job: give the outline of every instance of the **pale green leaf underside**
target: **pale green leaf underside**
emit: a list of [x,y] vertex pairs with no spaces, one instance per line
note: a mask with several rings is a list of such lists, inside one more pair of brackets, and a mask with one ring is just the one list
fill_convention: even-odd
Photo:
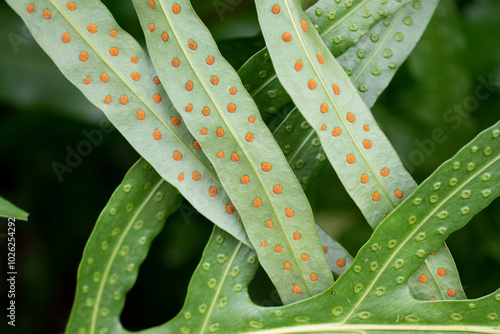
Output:
[[372,106],[376,100],[392,79],[397,70],[406,59],[416,45],[434,13],[440,0],[429,0],[424,2],[418,1],[410,2],[393,15],[381,21],[373,27],[371,31],[362,37],[356,45],[350,48],[336,59],[344,68],[367,105]]
[[[333,49],[333,55],[339,54],[337,60],[344,69],[359,92],[367,107],[371,108],[381,93],[385,89],[400,66],[410,54],[426,27],[435,10],[437,0],[425,2],[423,8],[421,2],[410,2],[390,17],[383,19],[361,38],[358,42],[342,54]],[[305,186],[315,178],[323,169],[326,164],[324,151],[317,140],[317,135],[297,109],[294,107],[273,133],[300,182]],[[272,66],[271,62],[258,53],[254,58],[261,58],[265,66]],[[257,72],[248,70],[239,74],[253,73]],[[314,24],[318,24],[313,16],[309,15]],[[399,34],[396,40],[396,33],[401,33],[403,37],[402,41]],[[254,62],[249,61],[241,70]],[[336,13],[336,17],[340,20],[344,19]],[[280,108],[279,104],[274,104],[274,108]],[[268,69],[263,69],[266,74]],[[259,106],[262,110],[265,106]]]
[[332,283],[331,273],[322,248],[307,199],[278,146],[263,121],[255,104],[243,87],[237,74],[220,54],[209,32],[193,11],[188,1],[179,1],[174,4],[164,1],[146,2],[134,1],[141,20],[152,59],[175,107],[183,112],[183,120],[198,141],[215,168],[223,185],[241,216],[250,239],[261,259],[262,264],[280,293],[282,300],[286,303],[319,293]]
[[[426,1],[423,7],[419,1],[410,2],[393,15],[380,21],[354,45],[336,58],[339,63],[349,76],[367,107],[371,108],[379,96],[391,81],[397,70],[409,55],[420,38],[435,10],[438,0]],[[298,124],[303,125],[305,120],[298,110],[294,108],[273,133],[285,154],[300,182],[305,185],[313,180],[317,174],[321,172],[325,164],[323,158],[325,154],[321,146],[311,147],[310,143],[315,144],[316,135],[314,129],[310,127],[306,129],[302,126],[300,131],[295,131]],[[291,135],[297,144],[291,143]]]
[[224,191],[220,191],[216,198],[209,195],[211,187],[222,188],[213,168],[183,123],[180,117],[171,104],[146,53],[134,39],[119,27],[107,9],[100,1],[92,0],[77,3],[73,6],[62,0],[44,0],[28,1],[7,1],[23,19],[36,40],[68,79],[94,104],[103,111],[113,124],[145,159],[151,163],[162,177],[177,188],[192,205],[210,220],[221,226],[242,241],[251,245],[238,215],[228,213],[225,208],[232,203]]
[[[300,111],[318,134],[325,152],[347,190],[367,219],[371,226],[376,226],[404,197],[412,192],[416,185],[404,168],[392,146],[378,126],[371,113],[357,93],[343,69],[336,61],[323,43],[305,14],[297,5],[295,1],[277,1],[256,0],[259,17],[270,53],[283,85],[290,93]],[[277,3],[281,8],[279,13],[274,14],[272,9]]]
[[125,296],[135,283],[140,265],[147,255],[152,241],[161,230],[167,217],[177,209],[183,198],[178,191],[162,179],[145,160],[140,159],[129,171],[104,208],[86,245],[78,271],[76,296],[66,331],[68,333],[101,333],[106,330],[110,333],[120,332],[122,327],[118,319],[125,303]]
[[13,218],[27,221],[28,219],[29,214],[16,206],[2,197],[0,197],[0,217]]
[[[418,301],[412,298],[409,292],[407,279],[423,264],[425,258],[440,246],[449,235],[469,222],[471,218],[500,195],[500,122],[484,131],[451,159],[441,166],[377,227],[369,241],[365,244],[348,270],[326,291],[318,296],[288,306],[264,308],[253,305],[248,299],[245,288],[251,278],[254,268],[246,264],[250,258],[244,256],[230,264],[234,267],[243,268],[247,265],[246,281],[238,281],[238,290],[245,291],[241,294],[232,293],[233,283],[225,274],[199,275],[203,268],[201,262],[190,284],[190,293],[196,293],[209,277],[222,278],[219,290],[225,292],[218,295],[211,293],[208,301],[215,305],[223,298],[232,295],[224,305],[231,308],[230,314],[216,307],[202,322],[212,325],[211,329],[223,333],[340,333],[381,332],[484,333],[500,333],[500,289],[480,299],[452,301]],[[205,333],[196,322],[189,323],[185,320],[195,315],[200,317],[200,299],[193,301],[188,299],[182,312],[190,312],[189,317],[182,313],[172,322],[144,332],[151,333]],[[227,249],[227,254],[235,254],[243,250],[234,244],[232,253]],[[207,250],[202,261],[211,262],[206,260],[212,253]],[[229,269],[219,271],[228,273]]]
[[[282,84],[287,88],[299,109],[318,134],[325,152],[348,192],[373,228],[407,196],[416,188],[416,184],[401,163],[397,154],[392,146],[378,126],[371,113],[342,68],[328,51],[315,30],[309,28],[312,24],[293,1],[274,2],[261,0],[256,2],[264,35],[278,74],[282,79]],[[449,255],[444,262],[425,266],[447,266],[450,270],[450,280],[445,283],[458,283],[454,288],[461,299],[465,297],[458,278],[451,255],[444,248],[445,254]],[[416,284],[412,289],[416,290],[415,294],[423,295]],[[436,273],[428,268],[430,277],[437,278]],[[280,6],[280,12],[272,11],[273,6]],[[441,288],[436,284],[436,291]],[[442,280],[434,280],[435,284]]]
[[[194,139],[182,123],[178,124],[178,115],[171,105],[161,86],[153,84],[156,75],[148,57],[136,42],[125,32],[119,28],[107,10],[98,1],[87,1],[74,7],[68,6],[67,2],[34,1],[32,10],[29,1],[10,3],[33,32],[34,36],[68,78],[95,104],[100,107],[138,151],[151,161],[165,178],[174,184],[193,204],[200,212],[244,242],[249,243],[237,212],[229,215],[227,211],[230,202],[213,171],[213,168],[201,151],[194,146]],[[156,141],[150,130],[158,128],[162,134],[162,141]],[[216,199],[208,195],[210,187],[220,188]],[[89,57],[84,63],[79,59],[81,50],[86,50]],[[119,53],[116,57],[110,55],[110,45],[116,47]],[[146,117],[142,120],[137,119],[137,110],[143,110]],[[127,104],[123,105],[116,101],[121,96],[127,96]],[[182,159],[178,161],[173,159],[175,151],[182,152]],[[111,104],[105,104],[104,100],[108,92],[112,99]],[[157,105],[153,99],[157,93],[163,100]],[[147,101],[142,105],[131,107],[133,101]],[[201,174],[200,181],[193,181],[193,175],[197,172]],[[137,83],[132,77],[132,73],[138,73],[140,77]],[[180,170],[186,179],[184,183],[179,182]],[[349,258],[348,253],[336,255],[340,258]],[[121,91],[115,95],[111,91]],[[125,95],[122,89],[130,93]],[[137,127],[130,125],[140,123]],[[90,66],[82,67],[91,62]]]
[[[339,56],[352,46],[375,25],[386,17],[397,11],[411,0],[382,2],[378,0],[348,0],[339,2],[327,0],[322,0],[310,8],[306,12],[314,26],[318,27],[319,34],[334,56]],[[272,64],[269,57],[267,47],[247,61],[238,72],[245,86],[254,99],[261,112],[263,118],[266,122],[280,109],[292,101],[278,80]]]

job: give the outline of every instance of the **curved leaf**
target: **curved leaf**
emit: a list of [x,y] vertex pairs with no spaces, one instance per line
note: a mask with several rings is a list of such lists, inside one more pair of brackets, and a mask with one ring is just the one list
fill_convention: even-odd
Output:
[[0,217],[13,218],[27,221],[28,219],[29,214],[16,206],[2,197],[0,197]]
[[[107,10],[99,2],[90,0],[80,4],[36,0],[32,2],[8,2],[24,20],[40,45],[45,49],[62,71],[92,102],[105,111],[105,113],[136,149],[150,161],[165,179],[175,185],[200,212],[240,240],[249,245],[249,241],[236,211],[232,214],[230,202],[210,164],[180,119],[179,115],[171,105],[156,77],[149,58],[138,44],[124,31],[120,29]],[[125,106],[120,103],[105,104],[101,99],[107,93],[107,87],[119,87],[130,89],[129,100]],[[131,126],[134,122],[145,123],[158,128],[162,134],[161,142],[151,139],[151,133],[144,134],[144,128]],[[90,57],[94,62],[91,69],[82,71],[82,62],[79,57],[81,50],[95,50],[95,57]],[[107,56],[110,40],[118,50],[125,50],[131,57],[122,59],[123,51],[117,56]],[[145,101],[144,115],[129,107],[133,96],[136,101]],[[178,162],[168,159],[163,152],[168,152],[173,157],[176,147],[186,150],[179,150],[183,156]],[[156,93],[163,98],[160,104],[148,102]],[[195,181],[188,175],[197,172],[205,176],[199,181]],[[209,192],[210,186],[220,189],[216,198],[211,197]],[[177,168],[183,169],[186,182],[179,182],[180,175]],[[64,34],[69,34],[69,42],[65,44],[62,40]],[[88,24],[88,18],[93,18],[93,23]],[[137,82],[131,77],[133,72],[135,79],[140,78]],[[348,253],[337,256],[349,257]],[[99,55],[105,57],[99,60]],[[323,234],[324,239],[329,237]]]
[[294,108],[272,133],[278,143],[295,175],[304,188],[320,174],[328,164],[325,154],[317,134],[311,127],[307,121],[303,118],[298,110]]
[[[162,177],[177,188],[194,207],[209,219],[229,232],[242,241],[251,245],[238,215],[229,213],[226,208],[231,202],[222,188],[213,168],[171,104],[146,53],[134,39],[119,27],[107,9],[99,1],[91,0],[76,3],[59,0],[9,1],[8,2],[23,19],[34,37],[68,79],[93,103],[104,112],[113,124],[145,159],[151,163]],[[216,199],[209,194],[212,187],[220,189]]]
[[[404,167],[394,149],[378,126],[371,113],[359,95],[343,69],[327,49],[314,29],[308,29],[312,25],[294,1],[273,2],[264,0],[258,0],[257,7],[265,38],[274,61],[276,70],[284,86],[290,93],[301,112],[318,134],[325,152],[346,189],[373,228],[409,194],[416,188],[416,184]],[[448,256],[445,262],[425,264],[429,267],[440,265],[454,268],[454,261],[447,251]],[[459,283],[458,275],[456,270],[448,277],[455,277],[446,283]],[[455,288],[460,298],[466,297],[462,287],[458,284]],[[280,12],[272,11],[273,6],[280,6]],[[415,294],[423,294],[415,284]],[[435,257],[428,261],[438,261],[442,257]],[[438,277],[431,271],[433,278]],[[435,279],[435,284],[441,280]]]
[[[330,72],[324,70],[330,57],[333,65],[335,61],[329,54],[324,64],[316,60],[320,39],[316,38],[316,46],[312,40],[307,40],[310,54],[300,59],[314,59],[309,70],[305,66],[300,72],[309,80],[318,74],[323,78],[311,79],[315,82],[322,82],[313,90],[295,85],[290,88],[293,93],[291,97],[299,99],[298,105],[303,107],[304,115],[312,122],[316,119],[316,125],[312,125],[320,135],[328,123],[342,126],[335,127],[331,133],[319,137],[328,145],[327,154],[342,182],[368,220],[371,226],[375,227],[387,213],[394,209],[402,196],[410,193],[417,185],[401,164],[396,153],[379,128],[370,112],[357,95],[338,63]],[[446,293],[437,293],[448,285],[452,285],[458,298],[466,298],[453,259],[445,245],[437,256],[429,258],[421,269],[422,273],[414,277],[412,281],[418,281],[424,272],[429,281],[428,285],[414,284],[410,288],[416,298],[428,299],[433,298],[448,299]],[[428,21],[436,6],[436,1],[423,4],[415,1],[410,7],[419,13],[420,21]],[[393,36],[393,30],[408,22],[409,8],[402,8],[393,21],[399,24],[389,26],[384,36]],[[379,46],[368,48],[370,59],[376,58],[382,48],[390,44],[382,40]],[[333,85],[338,89],[346,85],[348,93],[358,98],[337,98]],[[354,83],[371,62],[354,62],[354,68],[358,70],[357,76],[352,78]],[[330,100],[334,113],[328,111],[322,114],[320,105],[321,98],[325,102]],[[330,78],[336,78],[337,84],[329,83],[325,96],[313,95],[315,91],[326,87]],[[377,89],[365,96],[372,103],[381,91]],[[439,276],[436,269],[447,267],[449,275],[443,278]],[[296,122],[301,120],[293,110],[288,117]],[[394,33],[395,44],[401,42],[399,37],[402,32]],[[277,70],[279,74],[283,63],[278,60]],[[369,186],[373,178],[377,184],[375,188]],[[418,24],[421,33],[427,24]],[[344,160],[338,159],[338,151],[343,153]],[[405,184],[406,189],[396,187],[398,183]],[[361,161],[360,169],[348,170],[356,166]],[[383,89],[388,82],[383,82],[378,88]],[[394,179],[390,180],[392,172],[398,176]],[[391,196],[384,202],[383,194]],[[409,51],[401,51],[401,55],[408,55]],[[378,139],[378,143],[374,143],[372,138]],[[397,47],[403,49],[407,45],[402,45]],[[270,50],[278,47],[273,44]],[[284,80],[285,87],[290,84]],[[281,57],[287,52],[282,50]],[[382,207],[385,213],[378,211]],[[330,103],[325,103],[328,110]],[[356,46],[358,57],[360,51]],[[390,49],[384,49],[384,54]],[[370,217],[366,214],[376,214]],[[375,133],[375,137],[370,136]]]
[[[385,89],[401,64],[405,61],[420,38],[435,10],[438,0],[427,1],[423,6],[421,2],[412,2],[407,4],[392,16],[382,20],[360,39],[358,43],[339,55],[337,60],[349,76],[354,85],[358,88],[359,94],[369,109],[371,108],[379,96]],[[325,164],[322,158],[325,154],[321,146],[316,147],[312,149],[307,143],[317,137],[313,128],[305,129],[298,134],[289,130],[298,128],[295,124],[305,124],[305,119],[295,107],[273,133],[290,162],[290,156],[295,157],[303,156],[302,161],[307,161],[307,168],[293,170],[303,185],[310,181],[323,170]],[[297,145],[289,145],[292,134]],[[402,33],[403,39],[395,38],[396,33]],[[319,160],[311,163],[314,159]],[[295,164],[291,163],[292,169]]]
[[[274,2],[263,0],[256,0],[258,11],[264,35],[280,79],[301,112],[318,134],[325,152],[347,190],[367,219],[371,226],[375,226],[417,186],[404,168],[392,146],[378,126],[371,113],[357,93],[344,71],[322,42],[305,13],[301,11],[296,2],[290,0]],[[274,5],[279,6],[280,10],[273,11]]]
[[[247,299],[240,299],[231,310],[230,322],[226,313],[214,313],[210,323],[218,323],[217,330],[222,333],[258,333],[262,334],[293,333],[403,333],[407,332],[452,333],[456,332],[475,333],[500,333],[500,289],[484,297],[472,300],[418,301],[411,297],[408,288],[408,279],[423,263],[426,257],[438,248],[451,233],[464,226],[475,215],[500,195],[500,122],[482,133],[441,166],[426,180],[376,228],[370,239],[362,248],[349,268],[328,291],[309,299],[282,307],[263,308],[254,305]],[[154,333],[170,332],[171,327],[165,326],[164,331]],[[451,296],[455,291],[448,289],[447,294]]]
[[152,241],[161,230],[167,217],[176,210],[182,201],[182,197],[173,187],[163,180],[145,160],[140,159],[129,171],[110,199],[100,215],[85,248],[81,262],[78,270],[76,296],[66,331],[68,333],[98,333],[107,332],[112,333],[123,332],[119,318],[125,302],[125,295],[132,287],[137,277],[139,267],[147,255]]
[[[133,1],[139,14],[153,62],[176,108],[183,111],[183,119],[216,169],[224,188],[230,196],[243,221],[249,237],[257,252],[264,268],[277,288],[284,303],[298,300],[321,292],[332,283],[332,276],[322,248],[307,199],[267,127],[263,122],[253,101],[244,88],[237,74],[220,54],[209,32],[193,11],[188,1],[179,1],[173,4],[160,0],[147,3],[143,1]],[[215,198],[220,189],[213,187],[211,193]]]
[[[396,12],[404,5],[410,2],[410,0],[398,1],[358,0],[352,0],[340,2],[327,0],[322,0],[310,8],[306,12],[314,26],[318,29],[320,36],[334,56],[338,56],[352,46],[376,24],[387,16]],[[285,105],[291,102],[291,99],[278,81],[267,49],[263,49],[247,61],[238,72],[242,78],[245,86],[255,101],[261,112],[263,118],[266,122],[279,110]]]
[[392,16],[381,21],[367,34],[362,37],[356,45],[350,48],[336,59],[344,67],[365,103],[370,107],[374,104],[376,100],[392,79],[397,70],[412,51],[422,35],[437,7],[439,0],[428,0],[423,3],[419,1],[411,1]]
[[[338,286],[342,284],[341,280],[360,286],[347,292],[350,302],[350,310],[340,317],[346,320],[353,315],[351,322],[359,322],[359,315],[367,310],[368,304],[375,301],[386,302],[396,294],[404,293],[409,298],[408,290],[402,285],[418,268],[427,256],[437,249],[451,233],[466,225],[472,217],[492,202],[500,193],[500,122],[484,131],[470,143],[460,150],[456,155],[441,166],[410,196],[382,222],[368,242],[360,251],[357,260],[338,282]],[[397,310],[383,314],[376,312],[386,319],[395,318],[396,311],[404,318],[412,315],[416,318],[442,324],[443,319],[413,310],[405,306]],[[448,323],[456,323],[462,320],[461,324],[469,324],[472,319],[480,322],[491,321],[484,313],[484,318],[479,318],[479,314],[458,319],[448,318]],[[381,287],[394,290],[391,294],[378,296],[374,292]],[[446,293],[453,298],[457,292],[449,288]],[[500,319],[494,319],[499,325]],[[413,320],[405,319],[408,323]]]

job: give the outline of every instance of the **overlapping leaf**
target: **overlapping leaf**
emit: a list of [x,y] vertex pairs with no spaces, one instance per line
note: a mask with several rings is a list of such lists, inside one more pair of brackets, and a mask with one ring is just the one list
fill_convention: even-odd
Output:
[[[300,111],[316,131],[329,159],[346,189],[367,219],[373,228],[408,195],[416,188],[416,184],[404,168],[392,146],[378,126],[371,113],[342,68],[327,49],[314,29],[310,29],[310,22],[294,1],[285,1],[277,3],[263,0],[257,2],[260,20],[263,27],[263,33],[274,61],[276,70],[284,86],[290,93]],[[459,283],[457,271],[450,270],[450,282]],[[443,264],[454,269],[454,262],[450,255]],[[466,296],[459,284],[454,288],[462,299]]]
[[164,325],[140,332],[144,334],[149,333],[211,333],[227,327],[232,322],[235,310],[239,309],[240,300],[250,301],[248,293],[248,283],[253,277],[258,267],[258,263],[256,253],[230,235],[220,229],[215,227],[205,249],[203,256],[191,279],[185,303],[178,315]]
[[[10,3],[23,18],[37,40],[46,50],[63,72],[91,101],[104,110],[106,114],[137,150],[152,162],[165,179],[173,183],[193,204],[200,212],[244,242],[249,243],[237,212],[232,213],[232,207],[210,164],[180,120],[179,116],[170,104],[167,97],[157,79],[149,58],[128,34],[119,28],[108,12],[98,1],[88,1],[82,4],[42,1],[37,1],[33,3],[23,2]],[[118,98],[119,102],[107,104],[103,102],[110,90],[118,90],[128,98],[125,105],[125,98]],[[161,141],[154,140],[149,127],[158,129],[163,137]],[[333,254],[330,249],[326,256],[350,259],[348,252]],[[210,186],[220,189],[216,198],[211,197],[209,192]],[[321,236],[330,243],[336,244],[324,231],[320,230]],[[110,42],[118,49],[119,55],[111,56]],[[196,182],[190,176],[198,173],[204,177]],[[186,182],[179,182],[184,175],[178,172],[180,167],[185,172]],[[145,105],[131,108],[132,100]],[[89,55],[88,59],[83,62],[80,58],[80,52],[85,52],[81,56]],[[344,268],[334,268],[333,269],[338,276]],[[91,67],[81,67],[93,60]],[[175,152],[182,153],[182,160],[174,160],[180,155]],[[109,94],[114,101],[119,95]]]
[[406,59],[416,45],[437,7],[439,0],[431,0],[423,2],[413,1],[407,4],[392,16],[381,21],[367,34],[362,37],[356,45],[350,48],[336,59],[345,69],[366,104],[370,107],[374,104],[377,98],[387,86],[392,79],[397,70]]
[[[352,46],[342,54],[333,52],[339,55],[337,60],[344,69],[359,92],[367,107],[371,108],[379,96],[387,86],[399,67],[407,58],[420,38],[434,12],[438,0],[427,1],[423,7],[421,2],[412,2],[405,5],[390,17],[383,19],[361,38],[358,43]],[[286,117],[273,133],[292,166],[296,175],[303,185],[313,180],[323,169],[326,164],[323,158],[325,154],[321,146],[314,146],[317,142],[317,136],[314,129],[310,127],[298,110],[294,108]],[[301,131],[295,131],[299,124]],[[271,66],[270,61],[263,66]],[[295,165],[296,161],[303,161]],[[315,23],[314,16],[311,22]],[[290,144],[293,140],[296,145]],[[281,93],[276,96],[283,96]]]
[[[322,248],[307,199],[268,129],[262,120],[255,104],[244,88],[237,74],[220,54],[209,32],[193,11],[188,0],[171,3],[161,0],[148,2],[133,1],[139,14],[153,62],[176,108],[183,111],[183,119],[216,169],[223,185],[241,216],[250,239],[261,259],[261,263],[280,293],[282,300],[286,303],[319,293],[332,283],[331,273]],[[220,189],[212,187],[209,192],[216,197]]]
[[300,9],[295,1],[282,1],[274,3],[266,0],[256,1],[263,32],[277,71],[284,86],[290,94],[298,108],[318,134],[325,152],[347,190],[358,205],[370,224],[375,226],[417,186],[404,169],[396,153],[360,97],[342,68],[336,61],[321,40],[306,15]]
[[13,204],[2,197],[0,197],[0,217],[9,217],[21,220],[28,220],[28,218],[29,214],[23,210]]
[[[340,55],[353,45],[375,25],[386,17],[396,12],[404,5],[412,0],[394,1],[364,0],[353,0],[339,1],[321,0],[306,11],[314,27],[318,29],[320,35],[334,56]],[[292,101],[277,79],[267,48],[263,49],[247,61],[238,72],[242,79],[245,86],[257,104],[264,120],[267,121],[281,108]]]
[[79,268],[76,295],[71,315],[66,329],[66,333],[114,333],[121,332],[122,328],[119,317],[124,305],[126,293],[131,289],[137,277],[139,267],[146,256],[152,241],[161,230],[168,216],[176,210],[183,199],[178,191],[162,179],[145,160],[140,159],[129,171],[104,208],[88,241]]
[[[245,243],[250,244],[238,215],[229,213],[226,208],[231,202],[223,190],[211,165],[171,104],[163,88],[147,55],[136,41],[119,27],[106,8],[99,1],[93,0],[78,3],[59,0],[7,1],[23,19],[36,40],[52,59],[68,79],[93,103],[104,112],[113,124],[145,159],[151,163],[162,177],[177,188],[192,205],[209,219],[226,230]],[[217,197],[212,197],[209,190],[214,187],[220,190]]]
[[294,108],[272,133],[278,143],[295,175],[304,188],[319,175],[327,165],[328,161],[322,147],[319,139],[315,131],[311,127],[307,121],[303,118],[298,110]]
[[[436,333],[453,332],[476,333],[500,333],[500,289],[484,297],[474,300],[418,301],[409,296],[408,279],[443,242],[453,232],[464,226],[475,215],[500,195],[500,122],[483,132],[454,156],[440,167],[379,225],[368,242],[363,246],[350,268],[326,291],[318,296],[285,307],[262,308],[252,304],[245,293],[235,295],[226,302],[231,303],[231,314],[214,309],[209,321],[218,332],[225,333],[383,333],[425,332]],[[174,322],[145,332],[150,333],[188,332],[196,331],[200,327],[181,320],[185,330],[179,329],[180,324]],[[199,276],[201,264],[191,283],[191,287],[202,286],[210,275]],[[251,274],[243,281],[237,281],[243,288],[251,280]],[[188,301],[189,311],[195,310],[198,303]],[[226,291],[233,287],[231,279],[220,284],[227,284]],[[451,296],[455,293],[450,287],[446,293]],[[246,258],[241,258],[238,264],[241,268]]]

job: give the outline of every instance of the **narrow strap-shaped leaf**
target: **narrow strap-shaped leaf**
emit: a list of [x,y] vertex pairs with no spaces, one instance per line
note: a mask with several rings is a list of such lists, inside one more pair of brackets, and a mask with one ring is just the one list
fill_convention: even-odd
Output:
[[[68,79],[93,103],[104,112],[113,124],[145,159],[151,163],[162,177],[177,188],[192,205],[209,219],[229,232],[242,241],[250,245],[239,216],[235,214],[230,200],[220,184],[213,168],[171,104],[157,76],[149,58],[137,42],[119,27],[109,12],[100,1],[92,0],[78,2],[55,0],[31,0],[14,1],[7,1],[23,19],[34,37]],[[217,196],[213,196],[213,188],[218,190]]]
[[318,134],[325,152],[347,190],[367,219],[371,226],[375,226],[417,186],[403,167],[396,153],[360,97],[342,68],[336,61],[321,40],[307,17],[294,0],[277,1],[257,0],[257,7],[263,32],[278,75],[300,111]]
[[[124,31],[120,29],[109,13],[100,2],[91,0],[76,4],[72,2],[52,2],[41,0],[33,1],[8,2],[25,21],[37,41],[48,53],[61,70],[85,95],[89,100],[101,108],[114,124],[141,154],[151,162],[164,178],[176,186],[197,209],[208,218],[245,243],[250,244],[238,215],[229,200],[210,164],[170,103],[158,80],[149,58],[138,44]],[[112,90],[129,91],[127,104],[117,103],[105,103],[108,93],[107,86]],[[111,42],[120,51],[118,56],[106,56]],[[156,141],[149,130],[155,126],[161,133],[161,140]],[[144,105],[134,108],[130,108],[132,97],[138,101],[144,101]],[[219,189],[217,197],[210,196],[211,187]],[[92,65],[84,70],[81,67],[92,60]],[[90,57],[83,62],[80,58],[80,54]],[[175,162],[165,156],[164,151],[168,152]],[[131,126],[135,122],[139,123],[138,127]],[[321,238],[329,238],[325,233]],[[121,57],[127,51],[125,59]]]
[[[278,146],[264,123],[254,102],[244,88],[237,74],[220,54],[208,30],[194,13],[189,2],[184,0],[173,3],[164,0],[147,2],[133,1],[139,14],[153,62],[176,108],[183,111],[183,119],[214,166],[225,189],[230,196],[243,220],[248,235],[258,254],[264,268],[277,288],[284,303],[296,301],[323,291],[333,282],[330,270],[324,254],[307,199]],[[217,189],[212,189],[215,197]]]
[[419,40],[433,15],[440,0],[429,0],[424,2],[418,1],[413,1],[407,4],[396,13],[380,22],[367,34],[362,37],[356,45],[350,48],[336,59],[343,66],[368,107],[372,106],[376,100],[392,79],[397,70],[410,54]]
[[[369,110],[342,68],[327,49],[314,29],[310,29],[310,22],[293,0],[272,3],[266,0],[257,0],[257,6],[264,35],[277,71],[285,88],[289,91],[299,109],[318,134],[325,152],[346,189],[366,218],[369,224],[374,227],[408,195],[416,188],[416,184],[401,163],[397,154],[377,124]],[[460,284],[454,288],[462,299],[465,295]],[[439,264],[454,267],[452,259],[449,255],[447,261]],[[458,273],[453,270],[452,278],[449,283],[458,281]],[[276,5],[281,9],[273,11]],[[428,261],[438,261],[436,257]],[[436,274],[430,271],[434,279]]]
[[0,217],[8,217],[27,221],[28,219],[29,214],[16,206],[2,197],[0,197]]
[[[337,60],[344,69],[359,92],[367,107],[371,108],[379,96],[385,89],[400,66],[407,58],[422,35],[437,6],[438,0],[431,0],[422,5],[421,1],[413,2],[407,4],[392,16],[384,19],[377,24],[355,44],[339,56]],[[313,180],[323,169],[326,164],[324,160],[325,154],[321,146],[315,146],[317,136],[314,129],[310,127],[298,110],[294,108],[276,129],[273,134],[286,156],[297,177],[304,186]],[[269,62],[263,62],[263,66],[273,66]],[[284,94],[278,94],[276,98],[280,98]],[[313,144],[313,148],[309,143]]]
[[[390,300],[396,294],[403,292],[404,284],[429,255],[439,247],[450,234],[467,224],[473,216],[490,204],[500,193],[500,122],[484,131],[441,166],[409,197],[382,222],[368,242],[360,251],[360,261],[355,261],[351,267],[339,281],[343,278],[351,284],[358,284],[359,288],[347,292],[351,301],[350,311],[345,313],[346,320],[351,316],[355,317],[363,312],[367,312],[368,303],[378,297],[373,292],[377,289],[391,287],[392,293],[379,298],[381,302]],[[414,313],[411,309],[398,310],[403,317],[412,315],[419,319],[427,318],[428,314],[404,314],[405,311]],[[446,293],[453,298],[457,292],[449,288]],[[442,276],[447,275],[444,269]],[[389,314],[383,316],[389,318]],[[373,250],[377,244],[377,249]]]
[[[401,7],[410,2],[410,0],[398,1],[360,0],[339,2],[328,0],[322,0],[306,11],[314,27],[318,28],[319,34],[334,56],[340,55],[353,45],[375,25],[386,17],[398,11]],[[291,99],[278,81],[267,49],[265,48],[256,54],[246,62],[238,72],[242,78],[244,84],[258,106],[263,118],[266,122],[281,108],[291,102]]]
[[328,165],[328,161],[324,152],[317,134],[296,108],[294,108],[273,132],[273,135],[279,145],[295,175],[304,188],[318,176],[324,169]]
[[66,333],[114,333],[123,332],[119,318],[125,302],[125,295],[133,286],[137,277],[139,267],[147,255],[152,241],[161,230],[167,217],[177,209],[182,199],[177,190],[163,180],[145,160],[140,159],[129,171],[110,199],[100,215],[85,248],[78,272],[76,294]]
[[[417,301],[409,295],[408,278],[417,271],[427,257],[440,246],[449,235],[469,222],[473,216],[491,203],[500,193],[500,122],[482,133],[441,166],[426,180],[376,228],[370,239],[362,248],[351,266],[334,284],[329,290],[310,299],[279,308],[264,308],[240,301],[243,311],[236,310],[232,314],[231,329],[227,332],[268,334],[285,333],[408,333],[412,332],[427,333],[500,333],[500,289],[482,298],[471,300]],[[212,320],[221,324],[225,323],[223,316],[217,316]],[[446,294],[453,295],[454,291],[450,288]]]

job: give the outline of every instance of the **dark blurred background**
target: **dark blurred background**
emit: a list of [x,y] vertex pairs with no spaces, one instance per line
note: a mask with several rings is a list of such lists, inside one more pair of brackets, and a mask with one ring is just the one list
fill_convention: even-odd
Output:
[[[22,22],[5,3],[0,2],[0,194],[30,213],[29,222],[17,221],[17,324],[14,333],[60,333],[64,331],[74,295],[76,272],[85,243],[101,210],[127,170],[140,157],[116,130],[104,135],[103,141],[74,168],[58,178],[52,166],[54,162],[64,163],[68,149],[75,149],[85,138],[83,132],[98,129],[105,116],[86,100],[63,76],[30,36]],[[443,0],[442,4],[417,47],[373,109],[373,113],[418,183],[480,132],[500,119],[500,2],[493,0]],[[168,220],[169,233],[162,233],[153,244],[150,254],[141,269],[137,284],[128,296],[122,320],[127,329],[138,330],[165,322],[180,310],[190,276],[196,265],[211,230],[211,223],[194,213],[187,221],[178,213]],[[497,200],[447,241],[455,258],[467,295],[475,299],[498,288],[500,279],[500,206]],[[222,51],[237,68],[263,45],[252,0],[192,0],[195,8],[212,32]],[[327,168],[307,191],[317,221],[354,255],[372,232],[346,193],[331,168]],[[131,3],[127,1],[104,0],[120,24],[144,46],[142,33]],[[280,300],[261,270],[251,286],[252,299],[262,305],[276,305]],[[475,88],[491,77],[498,83],[487,99],[474,103]],[[449,110],[464,104],[469,110],[459,117]],[[434,129],[442,129],[444,134],[438,142],[432,138]],[[6,254],[6,238],[0,238],[1,255]],[[2,278],[2,301],[6,301],[5,286]],[[0,264],[5,268],[5,260],[3,255]],[[0,230],[5,237],[6,227]]]

